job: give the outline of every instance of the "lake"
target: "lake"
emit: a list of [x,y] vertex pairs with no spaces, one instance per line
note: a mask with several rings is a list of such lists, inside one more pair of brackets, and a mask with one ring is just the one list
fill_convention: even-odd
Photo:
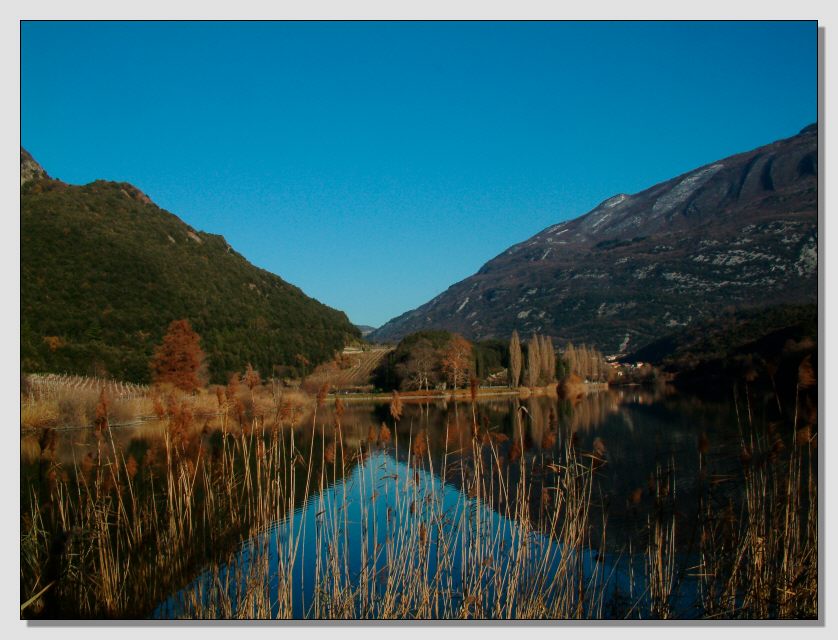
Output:
[[[797,480],[815,456],[801,453],[787,468],[778,461],[776,441],[798,452],[795,438],[772,433],[770,397],[711,401],[661,388],[626,387],[588,394],[575,403],[551,397],[481,399],[477,402],[377,403],[328,400],[313,413],[273,429],[231,420],[218,427],[217,419],[191,417],[178,436],[177,416],[138,427],[110,430],[106,437],[89,430],[59,432],[55,456],[64,467],[76,468],[81,460],[133,459],[140,469],[129,483],[134,504],[125,508],[125,527],[138,529],[134,537],[124,533],[123,556],[149,565],[143,574],[152,584],[134,587],[151,617],[296,618],[634,618],[781,615],[783,603],[757,601],[741,583],[761,571],[756,552],[748,570],[737,564],[735,551],[753,543],[755,527],[765,528],[760,544],[767,550],[772,519],[756,523],[752,514],[774,504],[755,504],[752,483],[761,483],[763,500],[779,494],[783,475],[771,469],[797,469]],[[804,549],[809,516],[810,489],[796,505],[794,527]],[[145,535],[148,547],[182,547],[141,552],[136,540]],[[734,583],[722,574],[733,567],[742,574]],[[160,515],[165,510],[181,515],[177,523]],[[120,607],[117,593],[112,615],[127,615]]]

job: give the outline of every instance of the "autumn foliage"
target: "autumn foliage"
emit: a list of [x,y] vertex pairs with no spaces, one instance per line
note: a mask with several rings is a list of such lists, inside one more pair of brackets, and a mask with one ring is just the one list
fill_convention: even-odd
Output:
[[446,375],[448,381],[455,389],[466,384],[468,382],[472,365],[472,346],[470,342],[458,334],[453,334],[443,353],[442,364],[442,368]]
[[156,348],[151,364],[152,376],[155,383],[169,383],[182,390],[192,392],[203,385],[204,365],[205,356],[200,344],[200,337],[192,328],[188,320],[183,319],[173,321],[169,326],[161,344]]

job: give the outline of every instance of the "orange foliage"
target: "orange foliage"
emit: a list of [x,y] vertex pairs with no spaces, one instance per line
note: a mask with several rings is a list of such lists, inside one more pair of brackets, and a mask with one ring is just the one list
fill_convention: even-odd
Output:
[[173,321],[170,325],[161,345],[156,348],[151,364],[154,381],[158,383],[170,383],[176,387],[188,392],[192,392],[202,386],[202,378],[204,366],[204,353],[200,346],[200,337],[192,328],[187,319]]

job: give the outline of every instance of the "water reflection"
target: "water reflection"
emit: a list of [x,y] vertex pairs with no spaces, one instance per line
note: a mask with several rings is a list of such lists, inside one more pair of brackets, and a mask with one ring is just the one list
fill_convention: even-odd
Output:
[[[548,397],[486,399],[476,403],[405,402],[400,420],[394,421],[387,405],[349,402],[337,410],[331,402],[319,408],[310,422],[302,420],[282,430],[283,450],[304,460],[277,479],[290,501],[276,512],[272,527],[255,535],[243,525],[231,555],[218,548],[217,558],[195,576],[194,572],[153,612],[156,617],[199,615],[211,616],[375,617],[419,611],[426,617],[522,615],[625,615],[625,611],[603,611],[623,594],[635,608],[644,587],[630,577],[640,573],[634,553],[646,543],[650,515],[678,492],[678,510],[672,536],[674,547],[686,557],[695,552],[694,530],[685,524],[695,521],[700,485],[707,477],[726,478],[740,467],[738,425],[734,406],[658,391],[632,388],[585,395],[576,403]],[[110,429],[116,452],[150,467],[170,426],[164,421],[129,429]],[[554,487],[566,486],[579,460],[595,471],[582,490],[591,511],[585,514],[584,531],[566,531],[569,493],[559,494]],[[90,431],[60,432],[55,456],[70,469],[102,451],[100,437]],[[192,424],[191,445],[211,459],[219,451],[226,426],[207,416]],[[546,575],[539,602],[526,600],[509,576]],[[676,604],[684,615],[695,596],[687,580]],[[43,444],[28,436],[22,444],[22,456],[36,458]],[[601,598],[596,601],[572,594],[583,583]]]

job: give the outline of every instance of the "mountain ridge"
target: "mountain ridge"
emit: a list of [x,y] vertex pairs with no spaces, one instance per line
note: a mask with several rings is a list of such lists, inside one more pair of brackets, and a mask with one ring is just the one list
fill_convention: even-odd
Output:
[[102,374],[140,382],[149,380],[148,360],[171,320],[188,317],[202,338],[212,382],[225,382],[229,372],[242,371],[248,362],[267,375],[292,372],[304,360],[315,364],[329,359],[350,340],[361,337],[344,312],[326,306],[278,276],[251,264],[221,236],[200,231],[153,203],[139,188],[127,183],[98,180],[85,185],[69,185],[49,177],[28,152],[21,148],[21,368],[27,371]]
[[414,331],[427,328],[448,329],[476,339],[507,336],[513,331],[547,333],[557,339],[589,342],[609,352],[637,348],[661,335],[730,304],[742,308],[758,305],[767,293],[778,294],[781,302],[810,302],[816,298],[817,242],[817,125],[809,125],[796,135],[703,165],[633,194],[615,194],[578,218],[551,225],[524,241],[516,243],[481,266],[475,274],[455,284],[426,303],[383,324],[370,338],[379,341],[392,341]]

